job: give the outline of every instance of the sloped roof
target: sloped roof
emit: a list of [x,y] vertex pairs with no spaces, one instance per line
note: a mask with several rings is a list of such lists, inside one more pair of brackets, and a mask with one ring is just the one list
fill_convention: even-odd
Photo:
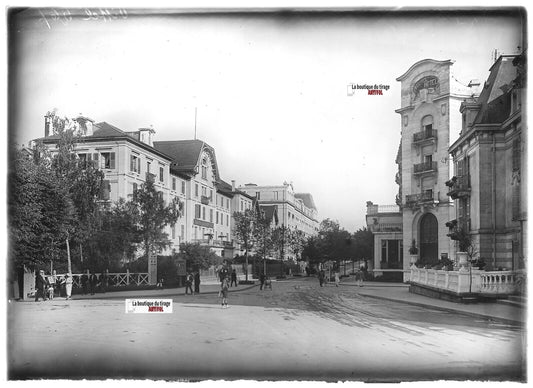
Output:
[[295,192],[294,197],[297,198],[301,199],[306,207],[312,209],[317,210],[312,196],[310,193],[296,193]]
[[502,56],[494,64],[491,68],[489,76],[477,101],[481,108],[475,118],[473,124],[478,124],[501,123],[509,116],[510,110],[510,98],[506,86],[510,84],[516,77],[517,71],[513,64],[513,59],[516,56]]
[[203,150],[207,151],[211,154],[212,166],[215,173],[216,181],[219,181],[219,172],[214,149],[206,143],[200,140],[195,139],[193,140],[161,141],[154,142],[154,147],[164,153],[171,156],[174,162],[171,167],[171,170],[180,173],[180,172],[195,173],[195,167],[198,165],[200,156]]
[[[139,146],[169,160],[173,160],[170,156],[164,152],[153,147],[141,141],[129,133],[122,130],[115,126],[104,121],[99,123],[93,124],[93,134],[89,136],[85,136],[81,137],[80,141],[88,142],[95,141],[118,139],[126,139]],[[46,143],[53,143],[59,140],[60,136],[57,134],[46,136],[35,140],[42,141]]]
[[216,183],[217,189],[217,190],[224,193],[233,195],[237,194],[241,195],[250,199],[254,199],[255,198],[242,191],[236,188],[234,191],[232,185],[225,181],[221,179]]

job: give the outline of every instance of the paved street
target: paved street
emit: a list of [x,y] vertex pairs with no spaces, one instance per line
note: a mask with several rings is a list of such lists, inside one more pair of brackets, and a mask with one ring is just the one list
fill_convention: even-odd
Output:
[[[525,373],[525,333],[520,325],[468,315],[462,313],[407,304],[370,296],[373,290],[346,285],[319,287],[315,278],[304,278],[273,283],[273,290],[260,291],[257,286],[230,293],[228,309],[221,309],[215,292],[191,296],[182,295],[183,290],[164,290],[165,297],[174,299],[174,314],[124,314],[124,296],[98,295],[92,298],[67,301],[60,299],[44,302],[10,302],[9,307],[9,364],[12,378],[29,377],[76,377],[229,378],[271,379],[275,378],[375,380],[463,379],[522,380]],[[394,288],[389,286],[389,292],[395,294]]]

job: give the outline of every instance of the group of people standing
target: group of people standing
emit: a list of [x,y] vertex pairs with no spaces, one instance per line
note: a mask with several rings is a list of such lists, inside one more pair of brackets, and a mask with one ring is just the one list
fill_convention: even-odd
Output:
[[94,273],[86,272],[81,276],[80,281],[82,289],[82,294],[85,295],[89,293],[93,296],[98,289],[101,292],[105,293],[107,288],[109,287],[109,278],[105,272],[102,272],[99,277]]
[[49,299],[53,300],[55,295],[62,296],[60,295],[65,295],[67,300],[71,299],[72,289],[72,275],[67,273],[63,278],[57,275],[55,270],[53,270],[51,275],[45,275],[45,270],[40,270],[36,272],[35,281],[35,301],[37,302],[41,298],[45,301]]
[[[185,294],[189,294],[189,290],[191,295],[200,293],[200,275],[198,270],[194,274],[190,272],[187,273],[185,281]],[[194,292],[192,287],[194,284]]]

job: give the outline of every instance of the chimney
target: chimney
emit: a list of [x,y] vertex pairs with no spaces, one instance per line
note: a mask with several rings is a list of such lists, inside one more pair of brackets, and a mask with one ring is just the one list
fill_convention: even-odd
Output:
[[235,180],[231,180],[232,190],[232,192],[235,192]]
[[153,147],[153,134],[155,134],[155,130],[154,130],[152,125],[151,124],[149,128],[139,128],[139,139],[140,141]]

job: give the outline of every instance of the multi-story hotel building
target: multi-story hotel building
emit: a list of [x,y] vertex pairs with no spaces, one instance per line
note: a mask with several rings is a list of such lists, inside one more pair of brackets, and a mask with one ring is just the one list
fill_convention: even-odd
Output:
[[259,186],[255,184],[246,184],[238,189],[257,199],[260,205],[275,205],[277,208],[277,213],[280,226],[284,226],[302,231],[307,236],[317,235],[320,223],[317,221],[318,213],[312,195],[308,193],[295,193],[291,184],[285,182],[282,186]]
[[[142,128],[137,131],[127,132],[105,122],[96,123],[91,119],[80,115],[70,122],[71,128],[81,136],[74,150],[80,160],[96,164],[105,174],[100,200],[105,203],[117,202],[120,198],[128,199],[132,197],[134,191],[145,182],[148,174],[153,176],[156,189],[161,192],[167,204],[176,197],[185,203],[187,196],[187,181],[185,176],[177,176],[171,173],[172,157],[153,147],[153,136],[155,132],[152,128]],[[184,225],[187,218],[187,208],[174,228],[168,226],[166,231],[171,241],[171,245],[166,254],[178,249],[180,242],[184,240]],[[54,114],[46,114],[45,119],[45,138],[38,139],[53,153],[59,137],[54,131]]]

